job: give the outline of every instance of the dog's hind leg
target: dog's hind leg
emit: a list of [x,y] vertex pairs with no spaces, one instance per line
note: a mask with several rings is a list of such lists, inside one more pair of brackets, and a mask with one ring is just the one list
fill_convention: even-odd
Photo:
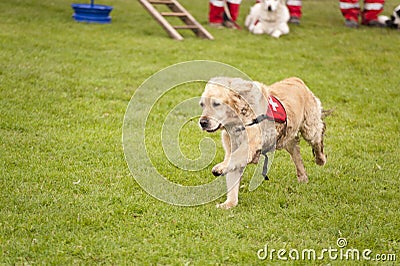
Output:
[[323,137],[325,129],[325,125],[322,121],[323,127],[322,125],[322,130],[319,130],[318,134],[317,132],[317,140],[311,140],[309,143],[311,144],[314,157],[315,157],[315,161],[317,165],[321,165],[322,166],[326,164],[326,156],[324,153],[324,148]]
[[285,147],[285,148],[289,153],[296,167],[298,181],[300,182],[304,182],[304,183],[308,182],[308,178],[305,169],[302,158],[300,153],[299,138],[300,137],[296,137],[288,143]]
[[316,164],[323,166],[326,162],[326,156],[324,153],[324,147],[323,140],[325,128],[325,124],[322,120],[321,115],[316,115],[313,117],[307,117],[300,129],[300,131],[304,139],[311,145]]

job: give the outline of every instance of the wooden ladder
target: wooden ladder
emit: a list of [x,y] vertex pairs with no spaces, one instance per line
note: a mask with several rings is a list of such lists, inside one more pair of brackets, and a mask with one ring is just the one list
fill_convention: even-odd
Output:
[[[177,0],[138,0],[144,7],[156,20],[167,32],[169,36],[177,40],[182,40],[184,39],[181,34],[178,33],[177,29],[190,29],[199,37],[212,40],[214,39],[212,35],[199,23],[195,19]],[[166,17],[177,17],[182,20],[185,25],[173,26],[164,18]],[[173,12],[160,12],[156,9],[154,5],[166,5]]]

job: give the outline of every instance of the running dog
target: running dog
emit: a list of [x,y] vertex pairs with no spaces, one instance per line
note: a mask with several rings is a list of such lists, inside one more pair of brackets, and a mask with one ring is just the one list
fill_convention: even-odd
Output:
[[202,108],[202,114],[199,120],[199,124],[202,129],[208,132],[222,131],[222,142],[225,152],[224,161],[214,166],[211,172],[216,176],[225,175],[228,189],[227,200],[223,203],[216,206],[220,208],[228,209],[237,205],[240,180],[245,167],[251,163],[258,163],[261,154],[277,149],[284,149],[289,152],[296,167],[298,182],[309,182],[303,163],[299,148],[300,135],[311,145],[316,164],[323,166],[326,162],[323,140],[325,125],[323,121],[323,111],[320,100],[312,93],[300,78],[289,78],[268,86],[258,82],[249,81],[238,78],[218,77],[209,80],[201,97],[200,104]]

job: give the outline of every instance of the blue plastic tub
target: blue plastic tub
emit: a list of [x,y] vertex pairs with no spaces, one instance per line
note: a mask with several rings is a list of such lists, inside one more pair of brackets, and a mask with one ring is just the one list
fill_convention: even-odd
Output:
[[73,18],[77,21],[79,22],[96,23],[110,23],[111,21],[111,16],[109,16],[110,12],[112,11],[113,7],[111,6],[92,4],[73,4],[71,5],[74,10]]

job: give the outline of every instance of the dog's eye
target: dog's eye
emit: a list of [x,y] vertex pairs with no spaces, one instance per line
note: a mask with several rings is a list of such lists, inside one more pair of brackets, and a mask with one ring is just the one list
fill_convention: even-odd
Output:
[[204,108],[204,104],[205,103],[201,102],[199,104],[201,108]]
[[213,102],[213,107],[217,107],[221,105],[219,102]]

